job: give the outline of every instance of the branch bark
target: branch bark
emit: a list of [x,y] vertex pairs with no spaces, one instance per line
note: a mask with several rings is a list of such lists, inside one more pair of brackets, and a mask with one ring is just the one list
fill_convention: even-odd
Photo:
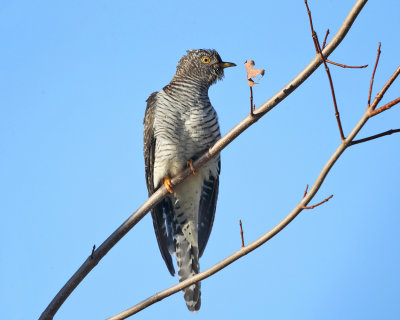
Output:
[[[41,315],[39,320],[52,319],[61,306],[73,291],[86,276],[119,240],[143,218],[148,213],[150,209],[164,198],[168,192],[164,185],[146,201],[117,229],[89,256],[53,299]],[[201,157],[193,163],[193,167],[197,170],[212,158],[218,154],[238,136],[244,131],[272,109],[288,96],[306,80],[322,63],[322,57],[318,55],[291,81],[282,89],[258,108],[254,113],[254,116],[249,115],[232,129]],[[328,57],[338,46],[347,34],[358,15],[368,0],[357,0],[338,31],[323,51],[323,56]],[[191,170],[187,168],[170,181],[174,187],[182,182],[191,174]],[[189,281],[197,281],[201,280],[200,276],[204,276],[204,272],[177,285],[177,291],[181,290],[185,284],[189,285]],[[288,224],[300,211],[292,215],[290,215],[283,220],[281,224],[274,228],[282,228]],[[309,194],[301,201],[305,206],[311,198],[312,193],[318,187],[313,187]],[[251,244],[240,250],[244,255],[253,250],[248,250],[255,245]],[[227,260],[226,266],[235,260]],[[272,231],[267,238],[271,238],[274,235]],[[257,240],[256,243],[258,243],[263,240]]]

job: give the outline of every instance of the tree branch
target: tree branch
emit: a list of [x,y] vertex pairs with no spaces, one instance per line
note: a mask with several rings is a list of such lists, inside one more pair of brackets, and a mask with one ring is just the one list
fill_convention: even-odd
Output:
[[382,133],[378,134],[365,138],[357,140],[351,141],[353,142],[349,145],[355,145],[361,143],[362,143],[379,138],[387,135],[391,135],[391,134],[400,132],[400,129],[393,129],[386,131]]
[[[39,320],[48,320],[53,319],[54,315],[72,292],[86,276],[119,240],[141,220],[150,210],[154,206],[164,198],[168,192],[165,186],[162,186],[146,201],[119,227],[86,259],[79,269],[77,270],[53,299],[41,315]],[[197,169],[204,165],[209,160],[214,157],[229,144],[239,135],[277,105],[288,96],[306,80],[322,63],[322,58],[318,55],[291,81],[282,89],[258,108],[255,112],[259,117],[247,116],[223,137],[207,152],[193,163],[193,167]],[[338,31],[323,51],[323,56],[328,57],[338,46],[347,34],[358,15],[368,0],[357,0]],[[177,185],[186,179],[191,173],[191,169],[187,168],[171,180],[173,186]],[[300,211],[287,217],[282,223],[281,228],[287,225]],[[177,286],[181,286],[193,279],[202,280],[197,276],[181,283]],[[252,250],[247,251],[250,245],[242,249],[245,255]],[[306,199],[311,199],[308,195],[303,199],[303,205],[307,204]],[[268,237],[273,237],[272,232]],[[316,187],[315,193],[319,187]]]

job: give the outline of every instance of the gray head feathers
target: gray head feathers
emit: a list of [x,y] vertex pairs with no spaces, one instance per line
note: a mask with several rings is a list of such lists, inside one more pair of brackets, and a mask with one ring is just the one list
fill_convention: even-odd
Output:
[[223,78],[224,74],[224,67],[222,66],[223,62],[220,56],[216,50],[210,49],[198,49],[196,50],[188,50],[186,55],[181,58],[177,67],[176,76],[179,77],[189,77],[200,81],[205,84],[209,86],[216,82],[218,80]]

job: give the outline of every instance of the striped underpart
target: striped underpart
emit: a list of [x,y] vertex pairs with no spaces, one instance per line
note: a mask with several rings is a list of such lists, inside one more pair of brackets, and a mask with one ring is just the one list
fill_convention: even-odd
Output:
[[[208,85],[203,83],[200,79],[192,76],[190,78],[176,75],[170,84],[157,93],[156,97],[157,101],[154,113],[154,135],[156,140],[154,168],[154,186],[158,187],[162,183],[162,179],[167,176],[172,177],[186,167],[187,160],[199,157],[219,139],[220,133],[217,115],[209,100],[208,93]],[[199,251],[198,238],[199,208],[202,192],[206,192],[210,181],[218,178],[218,164],[219,158],[217,157],[201,168],[196,176],[190,176],[185,183],[178,186],[174,189],[174,194],[169,195],[169,199],[173,207],[174,217],[167,219],[167,231],[174,233],[167,236],[174,242],[169,245],[170,252],[176,256],[180,281],[184,280],[199,272]],[[200,310],[200,282],[183,290],[186,303],[190,311]]]

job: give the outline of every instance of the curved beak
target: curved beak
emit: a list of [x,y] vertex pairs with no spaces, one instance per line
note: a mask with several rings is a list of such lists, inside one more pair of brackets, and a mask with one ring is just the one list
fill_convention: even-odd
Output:
[[222,62],[218,64],[220,65],[218,66],[221,66],[223,68],[233,67],[237,65],[236,64],[231,62]]

